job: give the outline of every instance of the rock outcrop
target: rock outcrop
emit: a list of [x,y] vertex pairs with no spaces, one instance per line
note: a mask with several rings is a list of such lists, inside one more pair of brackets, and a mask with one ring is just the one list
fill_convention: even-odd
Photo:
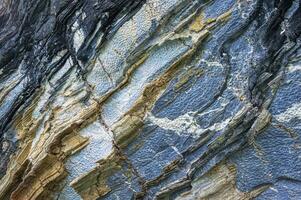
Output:
[[67,200],[72,199],[124,199],[174,199],[178,200],[199,199],[280,199],[301,199],[301,0],[102,0],[1,0],[0,8],[0,199],[24,200],[45,199]]

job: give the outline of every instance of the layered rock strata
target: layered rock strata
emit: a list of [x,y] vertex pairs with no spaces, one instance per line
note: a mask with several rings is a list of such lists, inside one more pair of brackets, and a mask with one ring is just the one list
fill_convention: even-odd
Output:
[[45,199],[65,200],[70,199],[175,199],[179,200],[198,199],[301,199],[301,81],[301,0],[200,0],[196,1],[180,0],[2,0],[0,7],[0,199],[24,200]]

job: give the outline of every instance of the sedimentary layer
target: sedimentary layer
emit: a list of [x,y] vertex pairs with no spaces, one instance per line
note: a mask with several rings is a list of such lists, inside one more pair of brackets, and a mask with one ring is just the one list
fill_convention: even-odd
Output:
[[301,199],[301,154],[300,150],[301,118],[301,0],[197,0],[63,0],[5,0],[0,3],[0,199],[25,200],[44,199],[82,199],[86,200],[103,199],[186,199]]

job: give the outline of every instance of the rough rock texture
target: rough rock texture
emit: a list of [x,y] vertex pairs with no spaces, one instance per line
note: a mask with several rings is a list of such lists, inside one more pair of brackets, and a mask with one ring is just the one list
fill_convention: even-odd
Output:
[[187,200],[192,199],[245,199],[272,200],[301,199],[301,4],[300,0],[102,0],[0,0],[0,199],[25,200],[42,199],[72,200],[83,199],[165,199]]

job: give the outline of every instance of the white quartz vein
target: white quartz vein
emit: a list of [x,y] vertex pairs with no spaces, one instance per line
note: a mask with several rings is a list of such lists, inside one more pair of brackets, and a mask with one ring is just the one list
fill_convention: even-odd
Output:
[[288,122],[292,119],[296,118],[301,119],[301,103],[299,102],[300,103],[295,103],[289,108],[285,111],[279,114],[274,116],[279,122]]
[[182,115],[177,118],[173,120],[171,120],[167,118],[157,118],[150,114],[149,113],[148,120],[152,123],[158,126],[163,129],[173,131],[179,135],[187,133],[192,135],[194,137],[198,137],[206,131],[208,130],[212,130],[218,131],[224,129],[227,125],[230,122],[231,118],[229,118],[221,122],[213,124],[213,125],[205,129],[200,127],[200,126],[193,117],[190,113],[185,113],[187,114]]

